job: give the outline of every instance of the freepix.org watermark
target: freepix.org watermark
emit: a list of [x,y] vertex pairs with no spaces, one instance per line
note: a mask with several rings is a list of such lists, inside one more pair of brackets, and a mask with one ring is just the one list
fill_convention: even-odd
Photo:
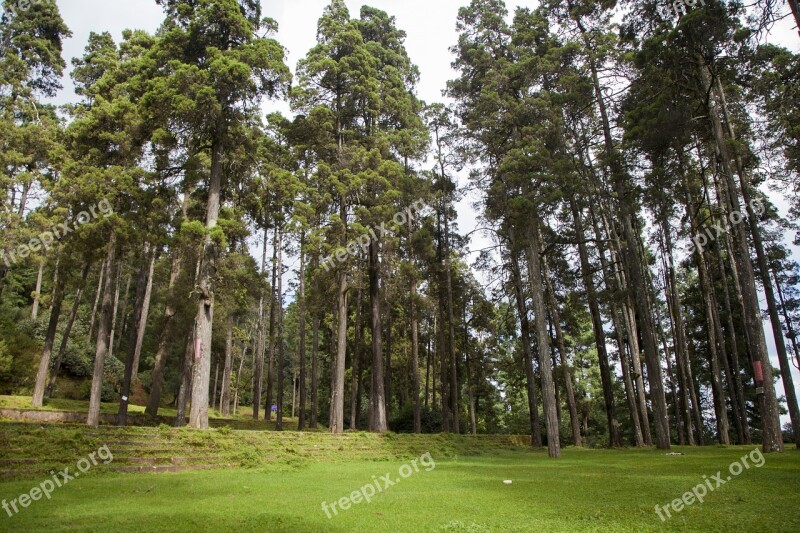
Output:
[[680,18],[681,15],[688,14],[689,8],[693,8],[706,5],[704,0],[677,0],[671,3],[671,8],[669,2],[665,3],[660,3],[657,5],[657,9],[663,18],[666,19],[672,18],[673,13],[676,18]]
[[87,457],[82,458],[77,462],[76,467],[78,471],[71,475],[69,466],[60,472],[51,471],[52,479],[46,479],[26,493],[22,494],[9,502],[4,499],[2,502],[2,507],[7,513],[9,517],[12,517],[20,511],[20,508],[26,508],[30,506],[32,502],[37,501],[45,497],[49,500],[53,492],[56,488],[60,488],[89,470],[98,464],[98,459],[102,460],[104,464],[108,464],[113,461],[113,455],[106,444],[104,445],[95,452],[90,453]]
[[399,477],[392,479],[390,472],[380,477],[372,476],[372,482],[351,493],[329,504],[323,500],[322,505],[322,509],[326,514],[329,520],[338,514],[339,510],[344,511],[350,509],[352,505],[358,504],[364,501],[371,503],[372,498],[377,494],[381,493],[390,487],[398,483],[403,479],[410,477],[414,473],[420,471],[420,466],[424,467],[427,472],[435,469],[435,463],[429,451],[423,455],[401,466],[398,471]]
[[10,0],[5,8],[6,11],[11,14],[15,14],[23,11],[27,11],[31,7],[35,5],[43,3],[43,0]]
[[664,506],[655,505],[654,511],[657,513],[662,522],[672,517],[671,512],[677,513],[697,502],[702,504],[707,495],[733,479],[752,466],[759,468],[765,464],[765,458],[760,449],[755,448],[748,454],[741,457],[739,461],[732,462],[727,469],[730,474],[723,479],[723,474],[720,470],[710,478],[703,476],[704,481],[682,495],[682,497],[674,500]]
[[[689,245],[688,253],[691,255],[695,249],[701,252],[704,250],[705,246],[714,241],[721,235],[722,235],[731,227],[741,223],[744,219],[744,215],[738,211],[733,211],[729,214],[726,223],[716,222],[711,226],[705,228],[705,232],[701,232],[692,237],[692,241]],[[755,215],[759,216],[764,213],[765,209],[761,201],[757,199],[753,199],[748,203]]]
[[[366,253],[371,242],[375,241],[379,238],[375,228],[371,228],[369,232],[364,234],[352,241],[345,247],[340,248],[331,256],[326,257],[322,262],[322,266],[327,272],[338,263],[344,262],[348,256],[357,254],[359,249],[364,253]],[[413,219],[414,215],[429,206],[424,200],[419,200],[406,209],[396,213],[392,218],[390,222],[384,222],[377,229],[381,237],[387,234],[391,231],[395,231],[407,223],[409,219]]]
[[10,251],[7,256],[5,251],[0,249],[0,260],[8,267],[29,256],[31,252],[37,252],[43,249],[47,249],[56,242],[68,234],[75,231],[74,227],[86,224],[101,217],[106,217],[113,213],[113,208],[107,199],[103,199],[96,206],[92,206],[86,211],[82,211],[78,213],[74,220],[67,220],[50,228],[50,230],[40,233],[38,237],[34,237],[27,243],[22,244]]

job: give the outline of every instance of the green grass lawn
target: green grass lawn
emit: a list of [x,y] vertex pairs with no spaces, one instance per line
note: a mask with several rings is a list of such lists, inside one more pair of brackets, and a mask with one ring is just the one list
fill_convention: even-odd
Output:
[[[566,449],[561,460],[550,460],[543,451],[499,451],[491,456],[438,458],[431,472],[422,468],[374,497],[371,503],[362,502],[328,519],[321,503],[336,501],[389,472],[394,480],[405,460],[326,463],[300,460],[296,462],[252,469],[241,468],[159,474],[88,473],[53,492],[51,500],[38,500],[12,517],[0,510],[0,531],[276,531],[297,532],[338,531],[436,531],[469,532],[498,531],[521,532],[538,531],[800,531],[800,452],[791,449],[780,455],[769,455],[761,468],[752,467],[707,495],[704,503],[691,505],[662,524],[653,507],[673,500],[721,470],[726,476],[729,465],[751,451],[752,447],[677,448],[684,456],[668,456],[657,450],[600,450]],[[13,499],[37,485],[43,479],[0,483],[0,498]],[[514,480],[512,485],[503,485],[505,479]]]

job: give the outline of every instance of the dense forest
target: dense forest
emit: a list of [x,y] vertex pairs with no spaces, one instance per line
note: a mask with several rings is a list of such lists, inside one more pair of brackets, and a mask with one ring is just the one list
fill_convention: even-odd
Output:
[[[800,272],[789,245],[800,213],[800,55],[764,39],[778,17],[798,13],[797,2],[696,0],[541,0],[536,8],[510,8],[501,0],[474,0],[460,9],[451,50],[456,77],[448,83],[440,102],[424,102],[416,95],[420,74],[405,48],[405,33],[391,14],[366,6],[351,14],[343,0],[332,0],[319,16],[316,43],[293,68],[258,0],[157,0],[165,16],[156,34],[128,29],[118,43],[110,33],[92,33],[70,73],[80,100],[62,107],[48,103],[60,92],[67,65],[62,42],[71,35],[54,0],[3,0],[0,45],[0,394],[31,395],[33,407],[55,397],[89,400],[88,425],[97,425],[101,402],[119,402],[118,424],[125,425],[129,403],[146,406],[152,418],[168,406],[177,410],[175,424],[207,429],[209,417],[251,412],[254,419],[298,417],[298,429],[527,434],[557,458],[562,445],[615,447],[761,443],[765,451],[781,451],[785,441],[800,443],[800,411],[791,367],[799,368]],[[477,254],[456,220],[466,194],[477,194],[478,229],[492,244]],[[291,114],[263,113],[268,101],[289,102]]]

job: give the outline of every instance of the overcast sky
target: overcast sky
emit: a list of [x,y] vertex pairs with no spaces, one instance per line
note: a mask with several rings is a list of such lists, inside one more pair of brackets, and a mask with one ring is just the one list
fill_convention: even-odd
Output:
[[[352,16],[357,17],[361,6],[365,3],[383,10],[396,17],[398,27],[407,32],[406,48],[412,60],[420,69],[421,77],[418,89],[419,97],[428,102],[441,101],[447,80],[456,77],[450,66],[452,59],[449,49],[457,40],[455,25],[458,8],[470,0],[373,0],[369,1],[345,0]],[[110,32],[116,41],[120,41],[122,30],[130,28],[154,32],[163,20],[163,12],[154,0],[57,0],[63,17],[74,35],[65,42],[64,55],[68,62],[72,57],[81,57],[90,32]],[[329,0],[262,0],[263,14],[276,20],[279,25],[278,39],[288,50],[287,64],[294,70],[297,63],[315,43],[317,21]],[[769,41],[796,51],[800,50],[800,39],[790,18],[780,22],[768,37]],[[464,198],[459,205],[459,225],[462,235],[476,228],[476,214],[471,205],[477,198]],[[65,77],[63,90],[57,99],[58,103],[77,101],[70,78]],[[477,250],[492,244],[487,238],[473,233],[469,261],[475,260]],[[539,3],[532,0],[522,1],[506,0],[510,10],[517,5],[534,8]],[[284,103],[268,104],[267,108],[288,112],[288,106]],[[771,354],[775,353],[771,332],[768,328],[766,336]],[[771,195],[778,206],[785,210],[786,202]],[[795,386],[800,392],[800,374],[795,370]],[[785,2],[779,2],[781,11],[788,12]],[[779,381],[778,394],[783,395],[782,385]],[[773,355],[773,366],[778,366],[777,358]]]

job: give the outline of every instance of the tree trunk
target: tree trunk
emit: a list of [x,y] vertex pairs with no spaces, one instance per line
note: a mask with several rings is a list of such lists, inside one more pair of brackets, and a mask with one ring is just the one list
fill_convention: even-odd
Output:
[[529,242],[527,248],[529,277],[537,335],[538,359],[542,382],[543,405],[547,435],[549,457],[554,458],[560,457],[560,446],[559,429],[555,401],[555,389],[550,358],[550,350],[547,327],[546,310],[542,277],[541,250],[538,213],[533,213],[528,231]]
[[586,248],[581,213],[576,201],[572,198],[570,202],[573,220],[577,237],[583,284],[586,291],[592,322],[596,348],[597,348],[603,394],[609,434],[609,447],[620,447],[620,440],[613,396],[613,384],[606,346],[605,334],[596,295]]
[[38,317],[38,312],[40,303],[40,299],[45,261],[43,259],[39,261],[39,265],[37,278],[33,301],[31,313],[31,318],[35,321]]
[[566,346],[560,320],[560,314],[558,309],[554,291],[549,272],[546,258],[543,258],[545,273],[544,272],[545,286],[550,306],[552,319],[555,329],[556,345],[559,353],[561,366],[564,377],[568,408],[570,415],[570,423],[572,431],[573,443],[576,446],[582,446],[577,409],[574,392],[574,386],[573,379],[566,351]]
[[197,337],[197,330],[196,323],[194,323],[191,330],[188,334],[183,358],[181,363],[180,380],[177,401],[176,427],[181,427],[186,425],[186,413],[187,405],[192,394],[192,384],[194,358],[199,340]]
[[447,201],[445,201],[444,222],[444,255],[446,279],[448,324],[448,356],[450,360],[451,371],[450,382],[450,396],[453,421],[452,429],[454,433],[460,433],[460,418],[459,397],[458,374],[458,360],[455,353],[455,342],[452,279],[452,270],[450,254],[449,213],[449,209]]
[[[201,273],[198,284],[199,295],[196,319],[197,323],[197,344],[194,355],[192,396],[189,426],[196,428],[208,429],[208,403],[211,357],[211,350],[217,268],[218,247],[208,233],[205,239],[202,255],[200,259]],[[224,116],[220,116],[215,128],[216,136],[212,143],[211,152],[211,166],[206,218],[206,227],[209,231],[217,226],[220,208],[221,179],[223,172],[223,159],[225,152],[224,140],[227,133],[227,127]]]
[[84,265],[81,275],[81,280],[75,296],[71,310],[63,334],[55,362],[49,380],[46,393],[47,397],[52,397],[60,367],[67,350],[68,343],[74,323],[76,319],[82,296],[84,292],[86,281],[90,268],[90,263],[87,261]]
[[229,416],[230,412],[230,390],[232,366],[233,348],[233,338],[234,316],[232,312],[229,312],[227,320],[226,329],[225,358],[222,378],[220,406],[220,412],[223,417]]
[[136,324],[137,334],[135,343],[135,347],[133,367],[133,379],[138,382],[138,375],[140,364],[141,353],[147,325],[152,294],[153,280],[154,270],[157,253],[155,247],[151,253],[149,270],[147,276],[147,284],[142,307],[140,320]]
[[350,430],[357,430],[360,401],[359,403],[359,372],[361,364],[360,360],[361,344],[362,296],[362,292],[360,288],[356,291],[356,307],[355,322],[354,349],[351,355],[351,378],[350,401]]
[[309,428],[313,429],[317,428],[318,420],[318,380],[319,358],[319,318],[316,315],[312,320],[312,355],[311,388],[311,415],[309,424]]
[[112,354],[119,353],[121,345],[122,338],[126,330],[127,318],[127,311],[129,298],[130,288],[132,280],[132,272],[129,271],[126,278],[125,288],[122,294],[122,304],[118,313],[116,310],[118,306],[119,298],[119,288],[116,290],[118,291],[115,304],[115,311],[114,318],[112,321],[112,327],[113,331],[117,332],[116,336],[116,340],[113,346]]
[[[144,301],[148,283],[149,261],[146,261],[141,264],[137,277],[136,290],[133,313],[129,334],[123,382],[117,420],[117,425],[124,426],[127,424],[127,415],[130,392],[133,375],[136,370],[134,366],[136,347],[138,337],[139,327],[143,314]],[[150,253],[150,243],[145,243],[143,253],[143,258],[148,258]]]
[[369,276],[370,310],[372,341],[372,374],[370,394],[370,405],[369,430],[373,432],[383,432],[387,430],[385,394],[384,385],[381,308],[379,278],[379,243],[373,239],[369,246]]
[[338,275],[338,323],[336,356],[332,370],[332,386],[330,408],[330,417],[329,428],[332,433],[342,433],[344,429],[344,376],[346,365],[347,331],[347,316],[348,308],[347,301],[348,291],[347,272],[342,268]]
[[90,319],[89,331],[87,338],[90,343],[92,341],[97,312],[103,290],[103,285],[104,281],[107,277],[106,265],[103,261],[99,275],[97,289]]
[[267,376],[266,403],[265,407],[266,411],[265,419],[271,421],[272,417],[274,370],[275,352],[277,345],[277,338],[278,332],[276,323],[278,310],[275,303],[280,300],[280,296],[276,294],[278,285],[282,274],[282,266],[279,260],[280,251],[279,232],[276,225],[273,238],[274,248],[272,262],[273,267],[270,303],[269,342],[269,352],[267,368]]
[[[264,315],[264,293],[262,288],[259,301],[258,319],[256,328],[258,337],[254,358],[253,368],[254,372],[253,385],[253,418],[258,421],[262,393],[264,358],[264,325],[263,321]],[[263,236],[261,270],[262,279],[265,273],[266,264],[268,233],[268,229],[265,224]],[[271,295],[270,301],[274,301],[274,289],[276,281],[276,261],[277,247],[273,245],[272,272],[271,283],[270,287]],[[272,340],[275,319],[274,314],[274,306],[271,302],[270,307],[270,359],[272,356],[272,351],[274,347]],[[271,416],[270,405],[266,405],[265,419],[270,419]]]
[[680,295],[677,289],[677,283],[674,265],[673,249],[671,233],[668,222],[665,216],[662,220],[662,234],[664,238],[665,253],[661,255],[665,272],[665,292],[670,319],[673,328],[678,380],[680,386],[679,401],[679,414],[676,418],[679,425],[683,420],[683,427],[690,446],[695,444],[692,429],[690,399],[688,376],[686,369],[688,362],[688,350],[685,329],[681,307]]
[[180,274],[182,261],[180,252],[177,248],[172,259],[166,299],[164,318],[155,357],[154,365],[151,375],[151,388],[145,413],[154,419],[158,414],[163,384],[164,372],[175,325],[175,314],[174,301],[175,285]]
[[[407,217],[408,237],[408,245],[409,263],[411,267],[410,280],[410,303],[409,307],[411,327],[411,355],[412,387],[413,409],[413,429],[414,433],[421,433],[421,416],[420,393],[419,362],[419,353],[418,322],[416,309],[417,299],[417,286],[416,273],[414,268],[414,254],[413,227],[412,216]],[[426,377],[426,402],[427,400],[427,375]]]
[[56,279],[53,296],[53,301],[44,341],[44,344],[38,367],[32,400],[32,407],[42,407],[44,396],[48,380],[50,361],[61,310],[66,282],[66,275],[59,275],[58,266],[55,275]]
[[520,321],[521,339],[525,368],[530,421],[531,427],[531,443],[533,447],[542,447],[541,427],[539,419],[537,391],[535,376],[533,368],[533,357],[531,351],[530,327],[528,318],[528,314],[517,253],[513,248],[509,246],[509,251],[512,279],[515,292],[518,313]]
[[112,287],[111,280],[115,279],[117,266],[115,261],[116,247],[116,234],[112,231],[108,246],[108,250],[105,263],[108,281],[105,285],[102,302],[102,308],[97,340],[89,406],[87,416],[87,425],[96,427],[99,423],[99,419],[105,360],[108,353],[112,338],[110,333],[113,310]]
[[299,312],[299,388],[298,392],[299,398],[298,431],[304,431],[306,424],[306,324],[305,278],[305,232],[301,232],[300,243],[299,292],[298,298]]
[[[772,370],[768,355],[755,282],[755,277],[745,230],[744,224],[733,224],[733,236],[739,252],[734,254],[741,282],[740,288],[745,308],[745,327],[747,334],[748,348],[754,357],[754,374],[756,378],[756,387],[762,418],[762,429],[763,449],[765,453],[783,451],[783,442],[779,418],[777,400],[772,379]],[[729,213],[742,215],[738,194],[733,178],[732,159],[728,145],[713,95],[707,99],[708,115],[722,166]],[[711,77],[704,59],[697,55],[701,87],[704,94],[712,95],[712,84]],[[746,202],[749,194],[748,186],[739,163],[738,168]],[[755,218],[749,217],[754,240],[760,236]]]
[[[282,257],[283,231],[280,230],[278,236],[278,272],[277,289],[276,293],[277,297],[273,305],[278,305],[278,363],[276,371],[277,379],[277,397],[276,430],[281,431],[283,428],[283,410],[284,388],[285,355],[283,298],[282,283],[283,276],[282,267]],[[269,389],[268,391],[268,401],[270,398]]]
[[217,401],[217,391],[219,376],[219,362],[217,361],[214,366],[215,366],[215,376],[212,389],[211,397],[210,408],[215,408]]

